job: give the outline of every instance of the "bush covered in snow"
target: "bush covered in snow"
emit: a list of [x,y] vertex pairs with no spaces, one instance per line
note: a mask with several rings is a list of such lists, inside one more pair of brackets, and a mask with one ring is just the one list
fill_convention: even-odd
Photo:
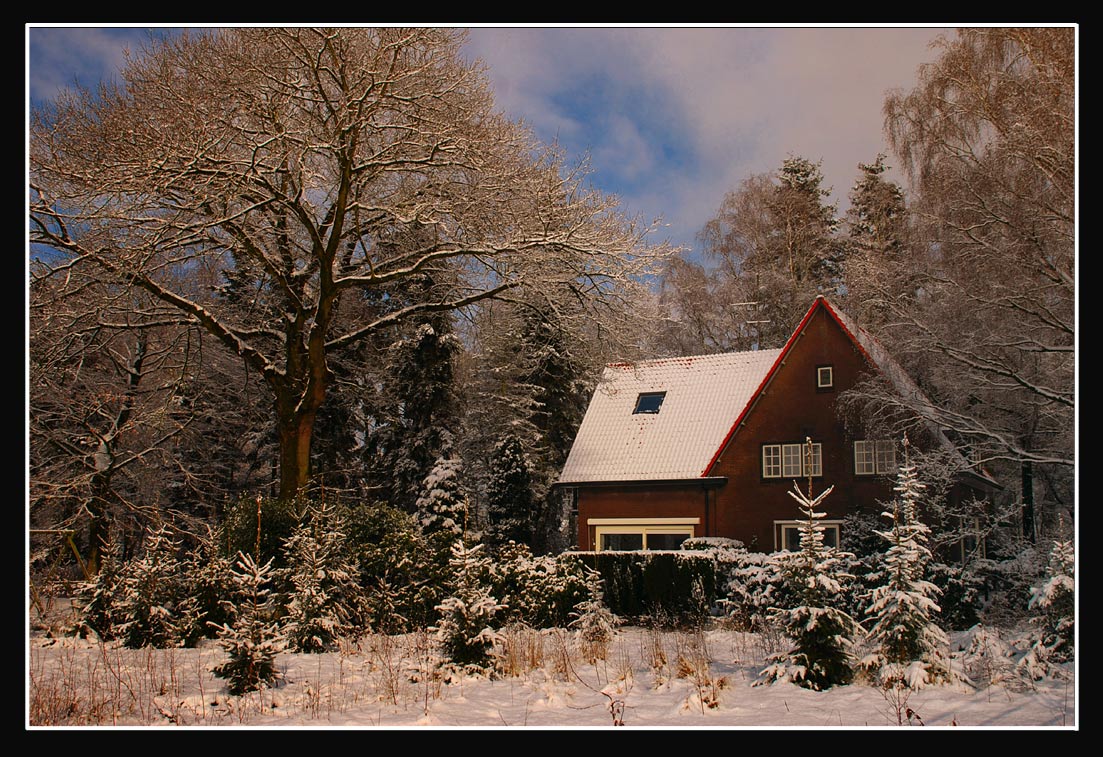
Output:
[[579,604],[595,601],[595,586],[599,585],[600,577],[585,565],[578,556],[570,554],[534,556],[528,546],[510,541],[499,547],[489,573],[491,592],[508,607],[507,615],[511,622],[521,622],[533,628],[566,627]]
[[141,556],[126,563],[119,576],[118,592],[113,611],[118,621],[116,632],[128,647],[137,648],[147,646],[164,647],[181,645],[183,620],[178,607],[185,597],[187,588],[183,582],[183,572],[178,556],[179,544],[173,540],[167,527],[162,526],[146,534]]
[[438,617],[436,607],[445,596],[444,587],[449,575],[450,550],[453,538],[447,531],[426,536],[414,516],[383,503],[371,503],[348,508],[346,528],[351,554],[359,566],[359,579],[365,593],[366,624],[375,631],[387,633],[401,633],[432,625]]

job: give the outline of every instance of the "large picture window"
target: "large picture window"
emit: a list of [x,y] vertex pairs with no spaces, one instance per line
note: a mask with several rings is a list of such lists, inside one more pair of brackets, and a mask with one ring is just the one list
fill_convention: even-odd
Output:
[[764,478],[800,478],[810,476],[818,477],[822,475],[822,444],[813,442],[811,459],[807,460],[807,444],[768,444],[762,446],[762,474]]
[[862,440],[854,442],[854,453],[855,475],[893,475],[896,471],[895,445],[892,441],[884,440]]
[[599,551],[677,550],[685,540],[694,536],[694,529],[701,519],[693,517],[689,518],[649,518],[639,519],[593,518],[588,520],[588,525],[594,527],[594,550]]

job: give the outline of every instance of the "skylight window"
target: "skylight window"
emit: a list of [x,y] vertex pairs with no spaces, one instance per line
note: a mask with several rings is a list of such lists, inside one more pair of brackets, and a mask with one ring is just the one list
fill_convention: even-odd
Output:
[[647,393],[639,393],[633,414],[657,414],[661,407],[665,398],[666,392],[651,392]]

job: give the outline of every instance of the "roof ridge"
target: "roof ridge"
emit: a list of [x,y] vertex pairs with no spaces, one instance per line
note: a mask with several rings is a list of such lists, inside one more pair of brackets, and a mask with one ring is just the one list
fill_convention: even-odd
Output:
[[666,362],[679,362],[721,358],[734,356],[763,354],[782,349],[776,348],[754,349],[748,350],[673,356],[657,358],[649,358],[635,361],[625,360],[606,363],[605,368],[626,368],[660,364]]

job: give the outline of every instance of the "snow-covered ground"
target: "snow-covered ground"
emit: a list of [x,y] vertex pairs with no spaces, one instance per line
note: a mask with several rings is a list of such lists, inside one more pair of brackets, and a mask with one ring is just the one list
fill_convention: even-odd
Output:
[[227,696],[225,682],[210,671],[225,656],[215,641],[195,649],[135,650],[69,637],[31,636],[27,650],[27,724],[78,726],[304,727],[561,728],[612,728],[617,718],[628,728],[749,728],[753,727],[874,728],[918,727],[1001,728],[1015,727],[1076,729],[1077,695],[1071,666],[1066,680],[1049,678],[1032,684],[1000,679],[999,660],[971,669],[979,685],[929,688],[895,701],[874,687],[856,684],[815,693],[788,683],[753,686],[772,646],[761,636],[720,629],[697,633],[621,628],[602,659],[588,663],[572,634],[557,630],[511,632],[504,647],[503,672],[491,679],[439,669],[427,634],[364,638],[359,647],[326,654],[281,654],[277,660],[284,679],[278,686],[241,697]]

